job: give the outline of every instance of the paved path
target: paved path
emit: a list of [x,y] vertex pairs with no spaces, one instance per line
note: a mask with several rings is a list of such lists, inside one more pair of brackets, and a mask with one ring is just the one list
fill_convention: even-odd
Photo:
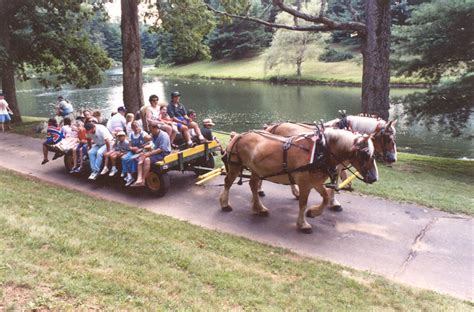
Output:
[[[157,198],[139,189],[127,189],[102,181],[91,183],[83,177],[71,176],[64,171],[62,158],[41,166],[41,140],[10,134],[0,134],[0,166],[42,179],[104,198],[144,208],[156,213],[170,216],[211,229],[234,234],[272,245],[289,249],[300,254],[327,260],[385,276],[395,281],[452,295],[463,299],[474,300],[473,280],[474,254],[474,223],[471,217],[449,214],[413,204],[403,204],[375,198],[351,194],[343,194],[338,197],[345,210],[339,213],[326,211],[319,217],[308,220],[313,226],[314,234],[306,235],[296,231],[297,203],[292,197],[288,187],[267,183],[263,183],[267,196],[262,200],[270,210],[270,217],[252,216],[250,209],[250,191],[247,184],[232,187],[230,196],[234,211],[230,213],[220,212],[217,197],[221,189],[222,178],[215,179],[204,187],[194,186],[194,174],[174,172],[170,175],[172,188],[164,198]],[[313,192],[310,196],[309,205],[320,202],[318,193]]]

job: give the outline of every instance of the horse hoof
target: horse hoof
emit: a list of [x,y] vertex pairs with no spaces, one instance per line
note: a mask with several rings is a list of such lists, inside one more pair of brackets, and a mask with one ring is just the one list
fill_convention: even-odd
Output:
[[222,207],[221,210],[225,212],[229,212],[233,210],[234,209],[230,206],[224,206],[226,207]]
[[312,228],[302,228],[298,230],[301,231],[299,232],[306,234],[312,234],[313,232]]
[[336,205],[331,207],[328,209],[335,212],[339,212],[343,211],[343,209],[341,205]]
[[310,218],[314,218],[316,217],[311,214],[311,211],[308,210],[307,212],[306,210],[306,217]]
[[295,200],[299,200],[299,194],[298,196],[294,195],[295,199],[294,197]]
[[258,195],[261,197],[265,197],[266,195],[264,191],[258,191]]
[[269,211],[265,210],[266,211],[259,211],[258,214],[260,216],[265,217],[269,216]]

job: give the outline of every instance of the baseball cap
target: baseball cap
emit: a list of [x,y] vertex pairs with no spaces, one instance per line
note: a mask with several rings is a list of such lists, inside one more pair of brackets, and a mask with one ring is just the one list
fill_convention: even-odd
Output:
[[204,119],[203,122],[204,125],[209,125],[213,126],[215,125],[212,121],[212,119],[208,118],[209,119]]
[[124,106],[120,106],[117,110],[119,112],[125,112],[126,114],[127,111],[125,107]]
[[126,136],[126,133],[123,131],[119,131],[117,134],[117,136]]

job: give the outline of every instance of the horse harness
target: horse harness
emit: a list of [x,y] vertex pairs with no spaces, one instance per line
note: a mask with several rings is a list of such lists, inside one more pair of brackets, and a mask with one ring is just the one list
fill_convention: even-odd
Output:
[[[319,170],[325,171],[331,178],[331,183],[335,183],[337,176],[337,171],[335,167],[328,164],[328,159],[329,151],[326,144],[326,139],[324,135],[324,130],[322,130],[317,126],[313,134],[305,134],[289,137],[284,141],[279,137],[267,132],[254,130],[242,134],[237,138],[232,147],[230,153],[223,158],[224,162],[227,163],[242,166],[242,170],[240,176],[242,180],[242,172],[244,168],[238,152],[237,144],[241,137],[248,133],[255,133],[270,139],[277,140],[283,143],[282,148],[283,156],[282,171],[273,174],[258,177],[263,180],[282,175],[287,175],[291,184],[296,184],[293,175],[296,172],[303,172],[307,171],[312,172]],[[309,163],[303,166],[291,169],[288,168],[288,152],[292,146],[301,149],[310,153],[310,158]],[[311,138],[314,142],[312,150],[310,150],[304,146],[294,143],[295,140],[300,137]],[[236,155],[239,160],[235,161],[230,159],[232,155]],[[241,179],[237,184],[242,184]],[[250,169],[245,167],[248,171]]]

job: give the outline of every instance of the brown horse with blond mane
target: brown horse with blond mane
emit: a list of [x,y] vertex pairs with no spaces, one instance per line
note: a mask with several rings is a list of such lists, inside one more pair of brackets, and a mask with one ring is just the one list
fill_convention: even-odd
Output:
[[297,220],[297,228],[304,233],[312,233],[312,228],[305,218],[305,213],[308,197],[312,188],[316,189],[323,198],[322,204],[310,208],[306,213],[307,217],[319,216],[328,204],[328,194],[324,183],[337,164],[348,161],[359,171],[365,182],[372,183],[378,180],[378,173],[375,161],[373,144],[368,135],[354,134],[345,130],[334,129],[318,130],[312,132],[288,138],[270,134],[264,131],[250,131],[235,136],[228,145],[224,159],[227,173],[224,188],[220,196],[220,204],[223,211],[232,211],[229,201],[229,191],[236,178],[240,175],[244,169],[248,169],[251,173],[249,184],[252,192],[252,209],[254,213],[261,215],[268,215],[268,210],[262,203],[258,194],[258,188],[262,179],[285,185],[296,184],[300,188],[299,205],[299,212]]

